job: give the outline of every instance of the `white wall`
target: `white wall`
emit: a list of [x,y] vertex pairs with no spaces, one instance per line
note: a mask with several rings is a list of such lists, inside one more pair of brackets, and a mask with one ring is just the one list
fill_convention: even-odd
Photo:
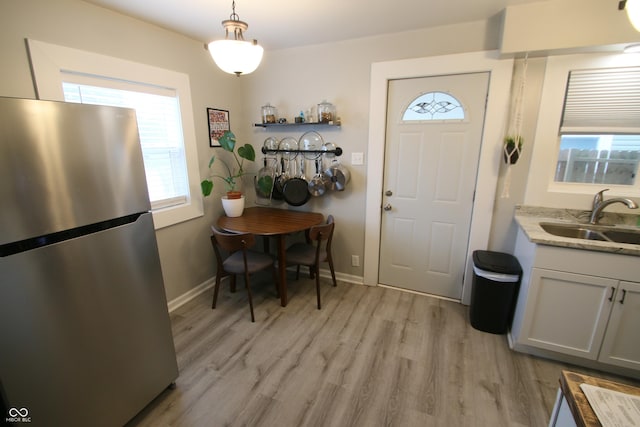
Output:
[[[340,146],[345,150],[341,160],[351,171],[351,181],[345,191],[329,193],[322,197],[313,199],[302,209],[334,214],[337,223],[333,246],[336,269],[343,274],[363,278],[364,235],[366,188],[369,179],[379,179],[379,176],[367,177],[370,82],[371,63],[382,61],[496,49],[499,36],[499,21],[470,23],[427,30],[353,40],[337,43],[266,52],[264,61],[256,72],[246,77],[244,89],[244,101],[248,116],[247,126],[260,120],[260,107],[268,102],[277,107],[281,115],[292,121],[295,115],[326,99],[335,105],[342,124],[341,129],[319,129],[323,138]],[[279,139],[285,136],[299,137],[308,129],[296,127],[290,131],[254,129],[250,141],[260,148],[266,137],[273,136]],[[351,166],[351,153],[365,153],[365,165]],[[351,265],[351,255],[360,256],[361,265],[355,268]]]
[[[523,63],[522,58],[527,51],[529,55],[523,126],[524,146],[522,159],[516,165],[511,167],[511,189],[509,199],[496,199],[489,249],[512,253],[518,228],[513,219],[513,210],[516,204],[528,204],[553,207],[589,209],[592,194],[574,195],[565,193],[549,192],[548,187],[548,165],[554,168],[554,160],[557,153],[557,138],[553,135],[539,135],[539,126],[559,119],[557,111],[552,118],[548,114],[548,108],[540,106],[548,57],[562,57],[575,52],[621,52],[625,44],[640,42],[640,33],[634,30],[627,18],[626,13],[617,9],[617,1],[585,0],[549,0],[507,7],[505,12],[500,50],[506,56],[516,55],[521,59],[517,61],[514,76],[518,76]],[[506,175],[506,168],[504,163],[501,167],[501,179],[498,185],[497,197],[500,197]],[[611,210],[625,211],[623,207],[613,206]],[[564,94],[564,88],[559,88],[560,94]]]
[[[76,0],[11,0],[0,2],[0,52],[2,59],[0,66],[0,96],[35,98],[24,39],[29,38],[148,64],[188,74],[190,81],[200,168],[203,174],[213,149],[208,146],[206,107],[217,107],[237,112],[242,106],[238,95],[241,81],[218,70],[202,43],[146,23]],[[213,253],[209,239],[209,225],[222,211],[217,200],[210,198],[205,201],[205,216],[157,231],[157,236],[167,296],[169,301],[211,278],[214,273]]]
[[[213,151],[208,147],[206,106],[230,110],[232,127],[241,141],[250,141],[259,149],[267,136],[300,136],[302,131],[274,132],[252,127],[252,123],[259,121],[261,105],[271,101],[287,118],[325,99],[335,104],[343,123],[341,130],[322,131],[323,136],[345,148],[343,160],[351,169],[352,179],[346,191],[315,200],[301,209],[335,214],[338,225],[334,245],[337,270],[343,275],[363,276],[363,267],[351,267],[351,254],[363,256],[364,248],[365,188],[370,177],[366,177],[370,72],[372,62],[498,49],[501,45],[501,16],[483,21],[308,47],[266,52],[263,63],[255,73],[239,78],[220,72],[213,63],[200,40],[193,40],[149,24],[78,0],[5,0],[0,3],[0,77],[0,96],[34,98],[24,39],[30,38],[131,60],[186,73],[190,78],[201,175],[206,174],[208,160]],[[214,272],[209,237],[209,226],[222,212],[217,197],[206,199],[204,217],[163,229],[157,232],[168,299],[173,299],[210,279]],[[525,159],[515,167],[510,199],[496,199],[490,248],[501,250],[512,248],[514,237],[511,224],[513,204],[524,199],[524,178],[528,172],[528,156],[531,145],[525,144]],[[528,98],[525,137],[528,142],[536,119],[538,86],[542,78],[542,60],[531,62],[529,82],[532,95]],[[353,152],[365,152],[365,166],[350,166],[350,159]],[[536,21],[531,24],[544,28],[544,21]],[[543,35],[533,33],[532,40]],[[567,28],[574,24],[569,19]]]
[[[219,72],[203,47],[202,41],[193,40],[149,24],[78,0],[23,0],[0,2],[0,52],[3,58],[1,67],[0,96],[35,98],[24,39],[29,38],[135,61],[187,73],[190,79],[201,175],[206,174],[206,166],[213,149],[208,148],[206,106],[230,110],[232,128],[241,141],[251,141],[259,149],[264,139],[274,133],[251,127],[260,120],[260,105],[270,101],[289,117],[325,99],[334,103],[343,122],[342,129],[322,133],[328,139],[346,149],[342,160],[349,166],[352,152],[367,152],[370,66],[372,62],[454,53],[497,49],[500,29],[499,19],[460,25],[295,49],[266,52],[264,62],[254,74],[239,78]],[[173,299],[207,281],[214,273],[209,237],[209,225],[222,213],[217,197],[206,199],[204,217],[162,229],[157,232],[168,299]],[[362,257],[364,250],[364,216],[366,177],[363,167],[351,167],[352,179],[346,192],[315,200],[300,209],[334,213],[339,224],[334,243],[337,270],[344,275],[362,276],[362,267],[351,267],[351,253]],[[278,137],[290,135],[300,137],[301,131],[278,133]]]
[[[535,132],[540,98],[546,62],[546,58],[529,58],[527,61],[526,80],[524,95],[522,134],[524,142],[521,154],[517,164],[510,166],[510,177],[507,176],[507,167],[503,160],[500,164],[500,173],[496,195],[496,201],[494,205],[492,229],[488,249],[502,252],[513,253],[518,227],[514,220],[514,212],[515,206],[524,202],[524,194],[527,187],[528,178],[535,138]],[[521,78],[525,60],[521,59],[515,62],[513,79],[515,84]],[[508,181],[508,194],[502,194]]]

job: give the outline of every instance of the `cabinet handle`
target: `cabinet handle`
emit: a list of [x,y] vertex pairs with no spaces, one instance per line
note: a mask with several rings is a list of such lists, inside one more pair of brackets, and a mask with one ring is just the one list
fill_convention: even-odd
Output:
[[619,302],[621,304],[623,304],[626,296],[626,291],[624,288],[622,291],[622,296]]
[[611,287],[611,293],[609,298],[608,299],[609,302],[612,302],[615,294],[615,287]]

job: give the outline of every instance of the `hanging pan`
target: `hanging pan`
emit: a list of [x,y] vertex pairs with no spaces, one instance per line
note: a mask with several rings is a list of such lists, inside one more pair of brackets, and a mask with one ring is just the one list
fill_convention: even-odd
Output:
[[276,175],[274,181],[274,185],[272,193],[272,199],[280,201],[284,200],[283,191],[283,187],[288,177],[286,176],[284,163],[285,161],[282,156],[279,161],[276,161],[277,165]]
[[346,185],[349,181],[350,177],[350,173],[348,169],[340,164],[340,162],[335,158],[331,163],[329,167],[324,171],[324,178],[328,189],[335,191],[344,191]]
[[286,182],[292,175],[290,173],[287,167],[295,156],[294,150],[297,150],[298,144],[294,138],[290,137],[285,137],[278,143],[277,148],[284,151],[280,153],[279,170],[276,175],[272,196],[271,198],[279,201],[284,199],[283,189]]
[[316,197],[324,195],[326,191],[326,187],[323,175],[320,171],[320,167],[321,159],[316,157],[315,161],[316,173],[313,178],[309,181],[308,186],[308,191],[312,196]]
[[[290,178],[284,183],[283,190],[284,201],[293,206],[301,206],[308,202],[311,196],[308,190],[308,183],[304,175],[304,156],[300,156],[300,175],[295,177]],[[291,175],[295,175],[292,171]],[[292,166],[295,163],[291,162]]]

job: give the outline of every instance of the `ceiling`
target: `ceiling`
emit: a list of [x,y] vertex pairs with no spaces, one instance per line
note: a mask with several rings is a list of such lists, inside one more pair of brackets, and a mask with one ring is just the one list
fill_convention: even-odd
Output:
[[[315,44],[327,43],[350,39],[486,19],[499,13],[507,6],[535,2],[541,0],[398,0],[394,1],[378,0],[318,0],[314,2],[307,0],[237,0],[236,11],[242,21],[249,23],[249,28],[245,35],[245,39],[256,39],[267,50],[273,50]],[[203,42],[208,42],[224,37],[224,31],[220,21],[230,18],[233,0],[84,0],[87,2],[120,12],[174,31]]]

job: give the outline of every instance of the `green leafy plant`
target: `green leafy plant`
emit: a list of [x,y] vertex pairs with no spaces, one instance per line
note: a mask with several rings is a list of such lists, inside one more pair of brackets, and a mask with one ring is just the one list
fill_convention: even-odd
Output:
[[521,149],[523,144],[523,140],[522,136],[518,135],[514,135],[516,136],[508,136],[504,138],[504,142],[506,146],[508,151],[512,151],[516,146],[517,143],[518,149]]
[[[202,193],[205,197],[210,195],[214,187],[213,178],[218,178],[225,182],[228,191],[235,191],[238,180],[249,173],[244,171],[244,160],[255,161],[255,150],[251,144],[246,144],[237,148],[237,154],[234,150],[236,145],[236,136],[230,131],[226,131],[219,140],[221,147],[226,151],[232,153],[235,164],[232,167],[222,159],[218,159],[224,166],[227,172],[225,175],[215,174],[211,173],[209,177],[201,182],[201,187]],[[210,159],[208,167],[210,171],[216,159],[215,154]]]
[[[515,164],[519,157],[523,144],[523,140],[522,136],[518,135],[512,136],[506,136],[504,139],[504,145],[505,147],[503,155],[506,163]],[[517,150],[515,149],[517,145]]]

